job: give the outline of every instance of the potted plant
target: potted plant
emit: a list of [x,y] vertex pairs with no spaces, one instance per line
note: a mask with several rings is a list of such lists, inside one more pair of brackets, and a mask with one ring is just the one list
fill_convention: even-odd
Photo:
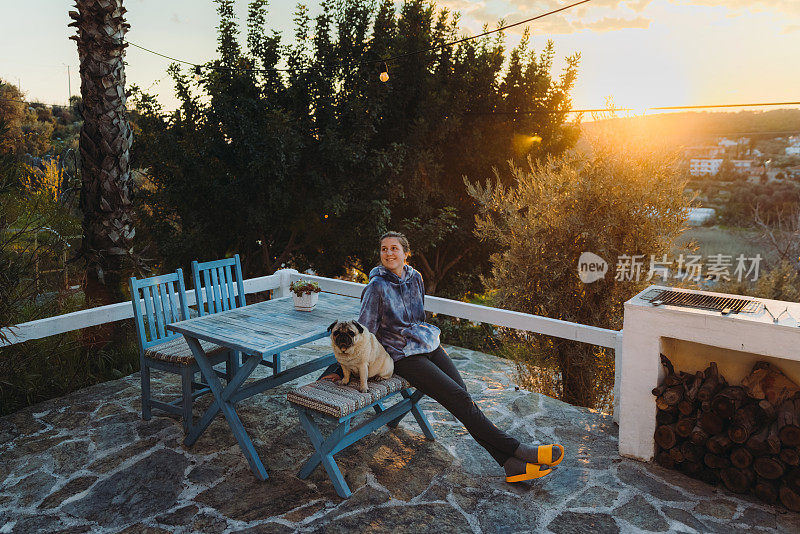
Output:
[[290,284],[289,288],[293,295],[293,301],[296,310],[303,311],[312,311],[315,307],[318,301],[319,294],[321,290],[318,283],[307,281],[301,279],[295,281]]

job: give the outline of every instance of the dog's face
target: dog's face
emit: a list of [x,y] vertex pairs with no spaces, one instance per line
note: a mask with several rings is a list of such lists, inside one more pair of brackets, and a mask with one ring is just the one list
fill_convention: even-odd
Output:
[[331,333],[331,339],[336,348],[344,352],[358,343],[364,330],[363,326],[355,321],[350,321],[342,322],[336,321],[327,328]]

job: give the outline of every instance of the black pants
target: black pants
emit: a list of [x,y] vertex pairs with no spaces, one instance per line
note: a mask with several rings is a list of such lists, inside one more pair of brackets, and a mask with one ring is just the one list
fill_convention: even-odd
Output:
[[[503,465],[515,452],[520,442],[499,429],[490,422],[471,398],[459,373],[452,361],[440,345],[435,351],[405,357],[395,362],[395,373],[409,381],[414,387],[438,402],[459,420],[478,443],[485,448],[498,464]],[[341,369],[337,363],[326,370],[325,374],[332,373],[342,374]]]

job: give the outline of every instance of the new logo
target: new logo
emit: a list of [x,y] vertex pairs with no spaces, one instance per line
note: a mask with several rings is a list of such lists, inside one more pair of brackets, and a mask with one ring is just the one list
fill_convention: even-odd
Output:
[[608,264],[602,257],[590,252],[583,252],[579,258],[578,265],[578,275],[582,282],[587,284],[602,279],[608,271]]

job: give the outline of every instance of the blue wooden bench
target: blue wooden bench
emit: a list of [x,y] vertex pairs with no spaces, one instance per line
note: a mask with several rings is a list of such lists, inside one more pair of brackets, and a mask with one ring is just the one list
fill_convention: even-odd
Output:
[[[334,455],[384,425],[394,428],[407,413],[411,412],[427,438],[433,440],[435,436],[428,420],[417,404],[424,394],[410,389],[410,384],[403,378],[396,375],[386,381],[368,381],[369,392],[363,393],[351,386],[342,386],[330,380],[321,380],[296,388],[286,395],[297,411],[302,425],[316,451],[302,467],[298,476],[305,480],[321,462],[328,474],[338,495],[346,499],[351,493],[334,459]],[[324,439],[314,415],[334,419],[339,423],[328,437]],[[351,421],[356,417],[366,413],[371,415],[365,420],[352,428]],[[384,406],[384,401],[399,394],[402,398],[388,408]]]

